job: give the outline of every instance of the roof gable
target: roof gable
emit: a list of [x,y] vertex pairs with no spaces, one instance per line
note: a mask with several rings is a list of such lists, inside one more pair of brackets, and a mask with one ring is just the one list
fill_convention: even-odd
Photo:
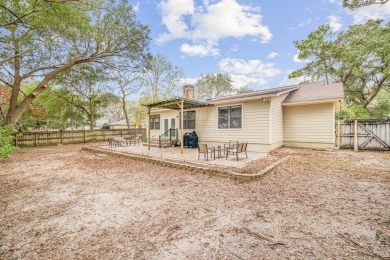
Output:
[[287,86],[275,88],[266,89],[242,94],[238,94],[220,97],[218,98],[208,99],[207,101],[212,103],[216,102],[232,100],[245,99],[250,98],[254,98],[259,97],[257,98],[272,96],[277,96],[281,94],[290,92],[299,88],[299,85],[294,85],[290,86]]
[[315,102],[329,100],[339,100],[344,99],[344,92],[342,83],[329,84],[325,84],[324,80],[319,82],[310,83],[306,84],[303,84],[297,89],[289,93],[289,94],[283,102],[283,104],[291,104],[309,102]]

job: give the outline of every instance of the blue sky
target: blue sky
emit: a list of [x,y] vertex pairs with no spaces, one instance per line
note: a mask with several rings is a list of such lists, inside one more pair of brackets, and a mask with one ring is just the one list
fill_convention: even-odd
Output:
[[383,18],[388,19],[390,15],[390,2],[382,6],[376,5],[362,8],[353,12],[341,7],[341,0],[325,0],[311,1],[307,0],[261,1],[233,0],[147,0],[145,1],[129,1],[134,5],[138,20],[150,27],[152,40],[150,45],[152,54],[161,54],[165,56],[174,64],[183,68],[185,77],[182,82],[194,84],[200,74],[217,73],[226,73],[231,75],[235,87],[249,86],[254,89],[261,89],[288,85],[298,83],[300,79],[288,80],[287,77],[290,72],[303,66],[306,62],[296,59],[297,50],[293,44],[293,40],[303,40],[320,25],[330,23],[333,31],[339,31],[347,29],[350,25],[363,22],[370,18]]

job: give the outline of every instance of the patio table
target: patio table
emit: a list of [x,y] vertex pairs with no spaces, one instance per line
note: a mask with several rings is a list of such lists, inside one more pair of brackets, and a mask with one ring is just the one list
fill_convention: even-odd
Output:
[[[221,159],[222,153],[221,155],[222,150],[224,155],[226,154],[227,147],[223,147],[219,146],[220,147],[216,147],[212,148],[214,149],[214,160],[216,155],[217,154],[219,160],[220,157]],[[215,153],[216,151],[217,153]]]

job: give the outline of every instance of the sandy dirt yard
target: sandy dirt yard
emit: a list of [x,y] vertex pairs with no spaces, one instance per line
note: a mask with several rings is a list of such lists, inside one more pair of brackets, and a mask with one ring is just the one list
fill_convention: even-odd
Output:
[[157,166],[146,163],[81,151],[81,144],[33,149],[23,149],[8,160],[0,162],[0,259],[203,259],[390,259],[390,152],[317,151],[301,149],[292,150],[292,157],[262,179],[251,182],[240,183],[231,179]]

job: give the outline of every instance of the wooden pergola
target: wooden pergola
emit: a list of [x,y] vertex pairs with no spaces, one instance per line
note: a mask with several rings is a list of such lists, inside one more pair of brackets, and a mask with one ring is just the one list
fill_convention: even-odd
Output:
[[183,154],[184,147],[183,140],[183,132],[184,114],[184,110],[197,108],[202,107],[214,106],[213,105],[213,104],[207,102],[194,100],[181,97],[174,97],[174,98],[166,100],[154,102],[155,103],[144,104],[148,109],[148,120],[147,118],[148,124],[148,150],[150,150],[150,113],[152,108],[162,108],[176,110],[180,110],[180,126],[181,130],[180,137],[181,150],[181,154]]

